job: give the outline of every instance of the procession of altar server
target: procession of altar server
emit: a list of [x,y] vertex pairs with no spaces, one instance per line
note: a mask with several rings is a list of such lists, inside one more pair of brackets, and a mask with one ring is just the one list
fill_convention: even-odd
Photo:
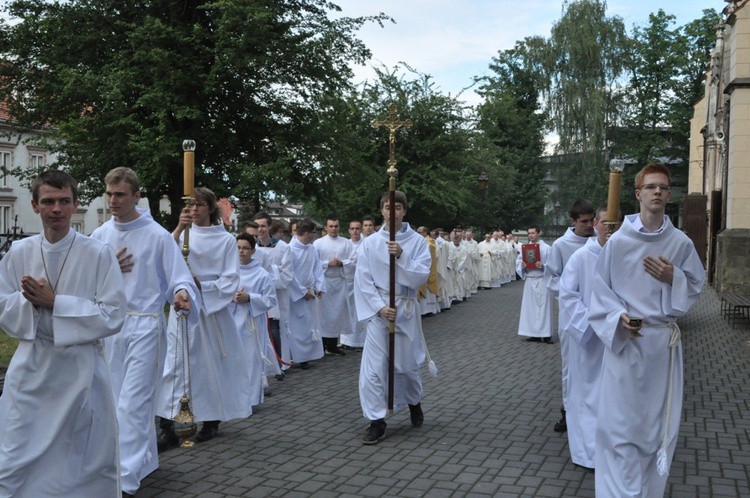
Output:
[[[423,424],[421,366],[431,362],[421,324],[422,317],[438,315],[483,290],[497,288],[519,278],[525,281],[518,333],[533,342],[551,342],[555,331],[561,343],[563,391],[563,423],[567,430],[572,462],[596,470],[597,496],[662,496],[676,443],[682,400],[682,352],[676,318],[684,315],[697,298],[703,285],[703,267],[690,241],[663,215],[671,180],[665,166],[649,164],[635,179],[641,212],[627,217],[619,233],[604,223],[605,210],[571,208],[571,229],[551,246],[545,244],[538,226],[528,228],[529,242],[539,244],[539,261],[528,265],[517,238],[500,230],[486,233],[478,244],[471,230],[415,229],[404,220],[407,198],[380,199],[384,225],[376,232],[372,219],[348,221],[349,239],[339,235],[340,221],[334,214],[327,217],[322,238],[311,219],[297,222],[289,244],[274,236],[272,217],[261,212],[241,235],[229,234],[220,222],[216,196],[208,189],[198,187],[172,235],[136,205],[141,195],[137,177],[129,168],[114,168],[104,180],[112,218],[88,237],[70,230],[70,218],[77,205],[76,182],[61,171],[43,175],[34,184],[34,210],[41,215],[45,229],[41,235],[15,243],[0,265],[0,327],[21,341],[6,378],[5,392],[0,399],[0,496],[114,496],[135,494],[143,478],[158,467],[158,453],[179,445],[173,421],[186,394],[196,421],[202,423],[194,440],[205,443],[217,434],[221,422],[251,416],[273,380],[282,381],[293,364],[304,370],[327,355],[362,354],[359,388],[363,415],[372,423],[363,443],[375,444],[385,436],[386,343],[380,337],[389,320],[397,317],[397,409],[408,407],[414,427]],[[397,308],[387,305],[388,253],[397,257]],[[70,383],[58,375],[73,361],[84,374]],[[396,242],[389,242],[388,209],[396,210]],[[552,331],[552,302],[559,300],[559,330]],[[185,261],[181,251],[189,229],[189,254]],[[39,379],[37,389],[27,383],[30,374]],[[640,410],[634,400],[645,401],[651,409]],[[69,417],[84,410],[92,417]],[[161,416],[158,436],[153,420]],[[162,310],[169,303],[168,321]]]

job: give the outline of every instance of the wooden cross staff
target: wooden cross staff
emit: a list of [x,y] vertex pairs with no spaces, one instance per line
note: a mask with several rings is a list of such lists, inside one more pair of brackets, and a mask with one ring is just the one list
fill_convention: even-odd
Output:
[[[389,177],[389,233],[391,242],[395,242],[396,238],[395,227],[395,203],[396,181],[399,172],[395,167],[396,163],[395,154],[395,132],[402,127],[411,127],[413,124],[411,120],[400,121],[397,117],[395,103],[390,103],[388,118],[384,120],[374,120],[371,125],[376,128],[383,126],[389,128],[389,156],[387,173]],[[394,362],[395,340],[395,321],[389,321],[389,346],[388,369],[388,408],[389,414],[393,414],[394,400]],[[389,289],[389,307],[396,309],[396,284],[395,273],[396,269],[395,254],[390,254],[390,263],[389,268],[390,272]]]

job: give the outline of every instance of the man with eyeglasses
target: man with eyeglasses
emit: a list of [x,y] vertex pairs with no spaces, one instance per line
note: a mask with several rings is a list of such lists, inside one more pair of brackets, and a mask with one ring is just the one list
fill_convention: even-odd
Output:
[[601,384],[595,448],[595,483],[597,496],[663,496],[678,436],[681,415],[683,387],[683,357],[679,329],[675,321],[686,314],[699,297],[705,279],[704,268],[691,240],[673,225],[664,212],[670,196],[670,172],[664,164],[649,163],[635,177],[636,196],[640,205],[640,213],[626,216],[623,224],[602,249],[596,264],[589,311],[589,324],[605,345],[601,374]]

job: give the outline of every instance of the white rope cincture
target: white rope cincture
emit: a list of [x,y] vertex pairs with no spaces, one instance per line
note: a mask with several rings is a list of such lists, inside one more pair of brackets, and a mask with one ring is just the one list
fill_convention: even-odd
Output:
[[670,348],[670,368],[668,392],[666,421],[665,426],[663,439],[661,448],[657,451],[657,471],[661,477],[669,474],[668,451],[669,426],[672,408],[673,386],[674,365],[676,348],[680,343],[681,338],[680,334],[680,330],[675,322],[664,324],[664,327],[668,328],[670,333],[670,338],[668,347]]
[[[423,331],[421,317],[418,317],[418,327],[420,336],[422,340],[426,355],[426,360],[428,364],[428,368],[429,372],[432,377],[437,377],[439,371],[434,361],[432,360],[428,350],[425,337]],[[396,295],[396,300],[401,299],[404,303],[404,307],[405,317],[409,318],[414,312],[417,301],[417,296],[410,296]],[[381,296],[388,296],[389,294],[384,291],[380,291]]]
[[322,337],[320,327],[320,315],[319,300],[317,296],[317,292],[313,287],[307,290],[315,295],[312,299],[313,318],[312,331],[311,329],[312,337],[313,342],[320,341]]

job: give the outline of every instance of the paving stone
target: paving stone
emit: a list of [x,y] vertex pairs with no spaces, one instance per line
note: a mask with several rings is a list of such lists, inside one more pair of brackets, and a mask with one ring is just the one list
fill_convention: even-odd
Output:
[[[407,409],[389,416],[385,440],[371,447],[361,444],[369,423],[362,418],[357,389],[360,354],[324,357],[305,372],[293,366],[284,382],[271,381],[272,394],[248,419],[223,422],[217,438],[189,449],[179,448],[160,455],[160,468],[145,480],[137,498],[260,496],[308,497],[381,496],[594,497],[594,474],[570,463],[566,435],[553,432],[551,427],[560,416],[559,345],[528,343],[516,335],[523,283],[516,281],[499,289],[482,291],[449,311],[423,321],[425,339],[441,373],[434,379],[423,369],[425,423],[420,429],[411,428]],[[681,497],[750,496],[750,337],[747,330],[731,330],[721,316],[717,294],[708,286],[689,314],[680,321],[684,349],[685,383],[682,424],[665,496]]]

